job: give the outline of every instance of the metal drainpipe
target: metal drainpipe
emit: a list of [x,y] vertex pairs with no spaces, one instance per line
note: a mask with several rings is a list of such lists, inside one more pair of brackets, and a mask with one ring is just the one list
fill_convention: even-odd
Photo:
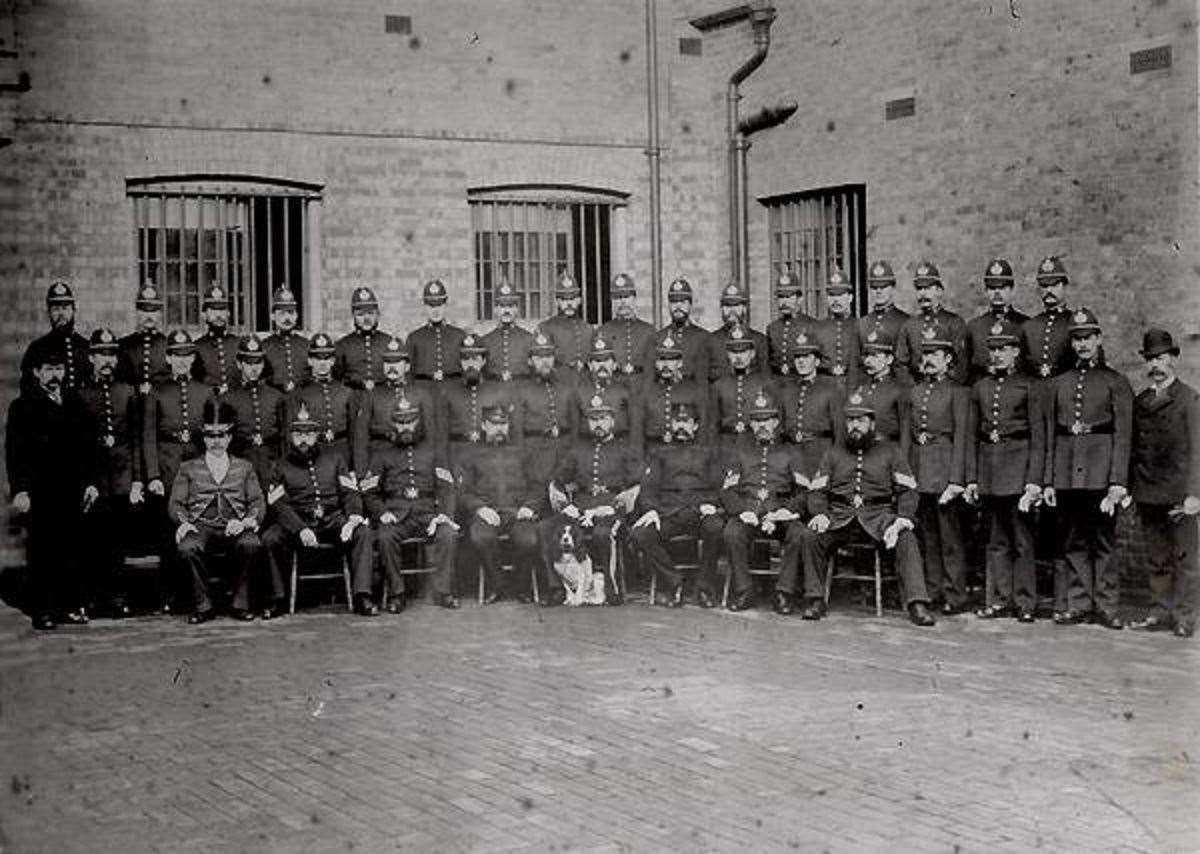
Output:
[[661,154],[659,130],[657,35],[657,15],[656,0],[646,0],[647,81],[648,135],[647,155],[650,169],[649,214],[651,261],[651,292],[653,325],[657,328],[662,325],[661,286],[662,268],[661,213],[661,177],[660,168]]
[[[743,286],[747,291],[750,275],[750,261],[748,247],[748,174],[747,153],[751,145],[749,137],[754,134],[786,122],[798,109],[798,104],[792,100],[770,107],[766,107],[739,123],[735,140],[736,160],[736,188],[738,199],[737,209],[739,220],[738,226],[740,242],[739,266],[738,273]],[[747,322],[750,319],[748,305]]]
[[762,64],[768,53],[770,42],[770,28],[776,15],[774,7],[762,7],[753,9],[751,14],[755,51],[729,78],[727,93],[728,185],[730,264],[731,275],[745,291],[749,282],[742,278],[742,255],[744,251],[740,238],[740,209],[743,203],[738,191],[738,103],[740,99],[739,85]]

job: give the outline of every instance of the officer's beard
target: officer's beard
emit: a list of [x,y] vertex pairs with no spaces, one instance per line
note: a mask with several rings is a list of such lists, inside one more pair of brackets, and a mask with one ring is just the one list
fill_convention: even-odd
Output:
[[496,446],[505,444],[507,440],[507,432],[500,430],[494,430],[496,431],[489,432],[485,431],[485,441],[487,445]]
[[675,368],[664,368],[659,370],[658,375],[660,380],[666,384],[673,384],[678,382],[681,377],[681,371]]
[[476,368],[464,368],[462,371],[462,375],[464,382],[467,386],[476,386],[480,384],[482,375],[481,371]]
[[681,425],[677,425],[672,428],[671,433],[673,439],[678,442],[685,443],[690,443],[695,439],[696,429],[690,425],[685,426]]
[[612,432],[607,427],[594,427],[591,432],[594,439],[600,442],[606,441],[612,436]]
[[690,313],[689,311],[681,309],[671,309],[671,315],[672,321],[675,326],[680,327],[686,325],[689,319]]
[[772,441],[774,431],[765,427],[757,427],[752,429],[756,440],[759,444],[768,444]]
[[292,447],[292,454],[293,458],[300,462],[307,464],[313,461],[317,458],[319,451],[316,443],[310,444],[294,444]]
[[56,400],[60,399],[61,391],[61,380],[54,378],[42,384],[43,389],[47,395]]
[[112,366],[107,365],[95,371],[98,380],[105,384],[110,384],[113,377],[113,370]]
[[850,430],[847,435],[845,442],[847,449],[853,452],[865,451],[871,448],[874,444],[876,440],[876,435],[874,429],[865,431],[855,430]]
[[407,426],[402,428],[397,426],[393,430],[393,439],[396,445],[405,446],[415,444],[416,438],[416,428],[413,426]]

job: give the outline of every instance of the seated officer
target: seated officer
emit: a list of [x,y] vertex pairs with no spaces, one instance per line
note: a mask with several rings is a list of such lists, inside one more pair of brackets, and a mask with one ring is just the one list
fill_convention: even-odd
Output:
[[377,523],[376,537],[390,592],[387,609],[394,613],[402,610],[405,587],[402,557],[402,541],[411,538],[428,538],[428,560],[435,568],[432,578],[434,603],[442,607],[455,610],[461,605],[451,591],[458,525],[453,520],[456,503],[453,477],[449,471],[437,463],[433,442],[421,436],[422,421],[419,409],[405,397],[400,397],[393,412],[393,445],[381,449],[369,460],[369,473],[360,476],[358,481],[369,517]]
[[[459,498],[469,539],[486,573],[486,604],[491,604],[513,595],[524,603],[533,600],[529,589],[530,569],[539,563],[537,519],[545,501],[543,487],[532,477],[533,469],[526,453],[509,442],[510,421],[507,409],[500,404],[485,408],[483,415],[484,448],[482,453],[471,455],[458,470]],[[513,572],[507,580],[502,578],[499,536],[507,533],[511,540]]]
[[698,444],[700,425],[694,405],[679,403],[672,407],[668,424],[671,440],[661,445],[651,454],[638,501],[639,516],[632,526],[632,539],[645,555],[650,567],[664,578],[670,587],[667,603],[670,607],[682,607],[684,597],[683,581],[667,548],[670,538],[677,535],[688,535],[698,538],[701,558],[700,576],[696,585],[697,603],[704,608],[712,608],[716,602],[716,569],[724,521],[719,512],[717,496],[721,468],[709,446]]
[[292,291],[282,287],[274,291],[271,317],[275,331],[263,341],[263,349],[266,354],[265,381],[285,394],[289,394],[299,387],[305,378],[305,360],[308,354],[309,339],[296,330],[298,319],[298,304]]
[[271,570],[271,586],[275,607],[263,610],[262,619],[268,619],[280,611],[293,556],[297,547],[312,548],[321,543],[340,545],[348,543],[356,613],[370,616],[378,612],[371,602],[373,579],[373,537],[367,524],[356,478],[351,473],[346,459],[333,446],[319,444],[320,425],[310,416],[306,406],[301,405],[289,425],[290,438],[287,455],[273,466],[268,482],[267,500],[272,522],[263,535]]
[[289,411],[293,413],[303,405],[318,425],[318,439],[321,444],[332,448],[350,462],[350,436],[358,410],[357,397],[347,386],[334,380],[335,345],[329,335],[318,331],[309,342],[307,360],[310,377],[295,390],[288,401]]
[[643,383],[634,404],[643,426],[644,446],[653,450],[674,440],[671,422],[671,415],[674,405],[685,404],[690,407],[697,422],[699,432],[698,441],[707,443],[711,438],[708,417],[708,389],[695,379],[685,378],[684,355],[671,336],[666,334],[657,344],[653,381]]
[[445,461],[445,433],[436,420],[438,411],[433,394],[426,383],[415,384],[411,381],[409,352],[402,340],[392,337],[385,347],[383,358],[384,381],[361,394],[353,428],[353,469],[358,472],[366,471],[370,455],[391,444],[392,425],[391,417],[398,399],[402,395],[419,408],[423,422],[423,435],[434,442],[439,461]]
[[239,341],[237,353],[238,385],[224,396],[235,412],[234,439],[230,449],[232,453],[251,462],[262,484],[272,468],[281,455],[286,414],[283,393],[262,381],[266,356],[259,336],[250,334]]
[[[773,383],[756,365],[757,353],[756,337],[760,334],[736,324],[731,330],[713,332],[714,340],[724,339],[724,362],[726,367],[721,375],[711,383],[709,411],[716,441],[723,446],[734,443],[749,446],[754,441],[749,430],[748,411],[755,396],[761,393],[775,394]],[[710,365],[717,354],[710,351]]]
[[585,415],[592,442],[578,444],[568,450],[549,488],[550,500],[556,515],[543,521],[541,528],[543,549],[547,566],[552,566],[557,558],[554,550],[558,541],[554,531],[564,524],[576,523],[581,527],[595,572],[603,572],[608,579],[607,604],[618,605],[625,601],[617,573],[618,536],[623,536],[623,519],[632,510],[643,471],[641,457],[627,444],[617,440],[614,431],[615,418],[612,404],[602,395],[593,395],[588,402]]
[[[873,414],[857,391],[849,396],[845,410],[846,438],[828,451],[810,485],[809,504],[814,513],[800,539],[805,579],[804,587],[807,604],[802,618],[817,620],[823,615],[823,579],[830,553],[848,542],[865,542],[896,550],[895,564],[901,581],[911,621],[918,626],[932,626],[936,622],[927,607],[927,598],[920,548],[913,532],[917,503],[916,483],[907,462],[894,443],[878,440],[874,434]],[[780,586],[794,584],[794,580],[782,581]]]
[[[723,534],[732,574],[733,599],[727,606],[732,611],[745,610],[753,606],[754,596],[749,564],[752,541],[760,536],[785,539],[780,580],[794,574],[798,556],[797,530],[803,526],[800,520],[804,496],[796,493],[796,483],[805,482],[790,452],[777,443],[780,422],[778,405],[764,392],[759,391],[747,413],[754,445],[741,445],[731,450],[727,457],[721,492],[721,501],[728,518]],[[785,588],[779,587],[773,604],[778,613],[791,613],[791,604]]]
[[175,539],[180,557],[187,567],[193,591],[194,611],[187,621],[192,624],[205,623],[216,615],[209,593],[208,564],[210,554],[217,546],[224,546],[232,551],[236,571],[231,616],[240,620],[254,620],[251,598],[262,576],[262,545],[257,532],[266,510],[265,499],[252,464],[227,453],[233,434],[235,415],[228,403],[210,397],[203,406],[204,455],[183,462],[175,477],[168,506],[169,517],[176,526]]

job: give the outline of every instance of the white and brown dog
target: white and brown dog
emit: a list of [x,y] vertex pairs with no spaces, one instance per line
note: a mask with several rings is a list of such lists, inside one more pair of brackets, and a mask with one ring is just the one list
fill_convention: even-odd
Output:
[[595,571],[580,529],[577,524],[565,521],[557,535],[559,547],[552,567],[562,580],[566,593],[565,604],[570,606],[591,605],[602,605],[605,601],[605,577],[603,571]]

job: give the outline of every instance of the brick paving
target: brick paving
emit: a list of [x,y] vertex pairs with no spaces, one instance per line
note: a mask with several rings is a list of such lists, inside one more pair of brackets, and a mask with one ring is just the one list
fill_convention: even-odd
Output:
[[829,850],[991,851],[1060,850],[1181,851],[1200,849],[1200,693],[1196,689],[1200,645],[1168,636],[950,618],[931,631],[912,628],[895,612],[882,619],[845,609],[816,625],[763,612],[736,614],[643,607],[567,610],[505,604],[450,613],[424,605],[373,621],[321,610],[269,623],[185,626],[179,617],[106,622],[35,636],[15,610],[0,616],[0,851],[582,851]]

